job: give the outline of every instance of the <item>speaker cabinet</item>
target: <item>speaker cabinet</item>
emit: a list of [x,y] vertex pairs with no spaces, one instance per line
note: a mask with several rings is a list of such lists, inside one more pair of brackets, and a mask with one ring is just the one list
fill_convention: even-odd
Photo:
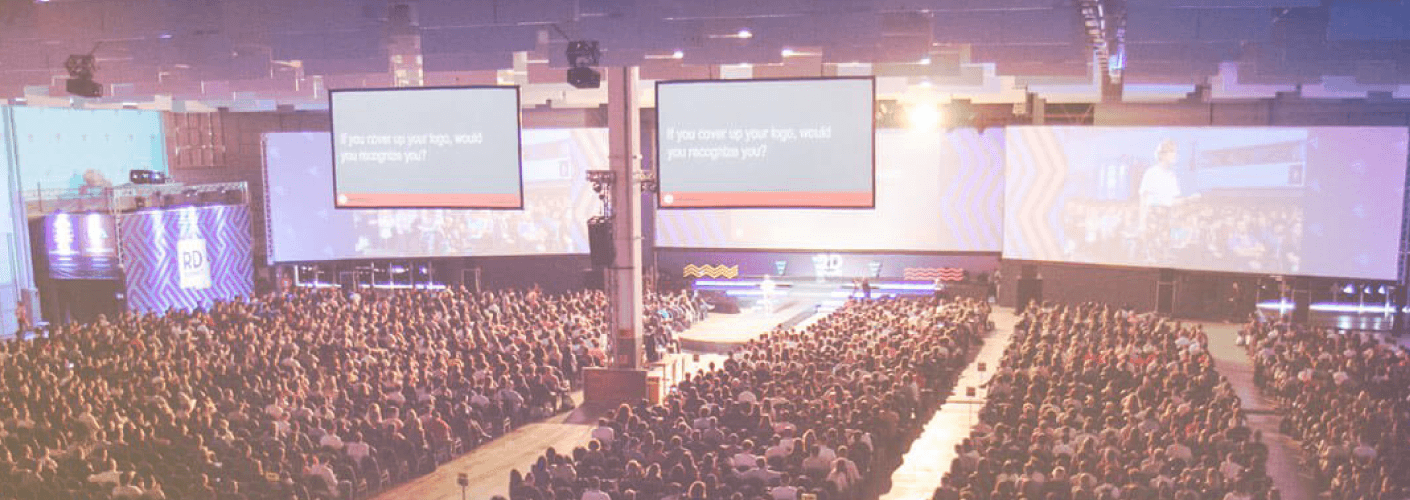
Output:
[[588,222],[588,230],[591,261],[594,267],[607,267],[611,266],[616,257],[615,253],[613,228],[610,221],[597,222]]
[[1016,289],[1017,300],[1016,307],[1016,311],[1020,313],[1024,312],[1030,304],[1035,306],[1043,301],[1042,296],[1043,279],[1037,278],[1021,278],[1017,280]]

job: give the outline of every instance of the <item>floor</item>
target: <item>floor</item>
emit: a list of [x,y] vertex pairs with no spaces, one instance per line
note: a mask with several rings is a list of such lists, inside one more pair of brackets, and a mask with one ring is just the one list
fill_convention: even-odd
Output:
[[[891,478],[891,490],[880,496],[880,500],[922,500],[930,498],[956,456],[955,446],[969,435],[985,400],[986,389],[982,387],[997,366],[1002,355],[1010,343],[1016,318],[1011,308],[996,308],[991,316],[997,328],[984,339],[984,344],[973,362],[964,369],[950,397],[925,427]],[[967,395],[968,388],[975,388],[975,396]]]
[[1251,429],[1262,432],[1264,442],[1269,446],[1268,473],[1284,500],[1313,500],[1317,498],[1317,487],[1309,469],[1304,461],[1304,454],[1298,442],[1278,432],[1282,417],[1277,413],[1275,404],[1265,398],[1254,384],[1252,361],[1245,348],[1237,345],[1238,325],[1223,323],[1203,323],[1209,339],[1209,350],[1214,359],[1216,370],[1230,381],[1241,400]]

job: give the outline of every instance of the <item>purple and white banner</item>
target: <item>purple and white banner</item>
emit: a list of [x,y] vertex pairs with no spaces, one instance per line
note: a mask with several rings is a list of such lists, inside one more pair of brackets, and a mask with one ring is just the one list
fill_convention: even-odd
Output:
[[122,216],[120,226],[126,274],[127,303],[130,310],[141,312],[164,312],[170,309],[191,309],[208,306],[214,301],[252,295],[253,289],[251,214],[246,206],[195,206],[143,211]]

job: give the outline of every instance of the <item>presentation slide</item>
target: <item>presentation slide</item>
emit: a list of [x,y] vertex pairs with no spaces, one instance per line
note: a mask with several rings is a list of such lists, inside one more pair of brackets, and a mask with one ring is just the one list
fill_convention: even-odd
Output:
[[94,212],[84,213],[57,213],[46,216],[44,225],[46,250],[51,278],[61,280],[96,280],[115,279],[119,277],[116,234],[116,222],[113,216]]
[[663,208],[733,207],[841,207],[866,208],[874,206],[874,80],[869,78],[659,82],[656,89],[659,206]]
[[265,135],[266,175],[270,260],[274,262],[300,262],[351,259],[568,254],[587,254],[586,220],[599,213],[601,203],[586,180],[584,170],[608,168],[607,130],[600,129],[527,129],[523,131],[525,196],[524,210],[374,209],[335,209],[332,205],[332,162],[327,133],[278,133]]
[[411,207],[446,208],[521,208],[523,203],[519,135],[520,124],[518,86],[490,87],[336,90],[330,92],[334,165],[335,203],[338,208],[388,208]]
[[1257,128],[1251,127],[1131,128],[1097,127],[1012,127],[1008,128],[1004,258],[1202,270],[1388,280],[1396,277],[1407,159],[1407,129],[1400,127]]
[[883,128],[877,132],[877,197],[874,209],[766,209],[744,210],[721,209],[663,210],[656,213],[656,241],[658,247],[711,249],[943,251],[996,252],[1001,250],[1003,190],[1004,132],[993,128],[981,134],[972,129],[923,132]]

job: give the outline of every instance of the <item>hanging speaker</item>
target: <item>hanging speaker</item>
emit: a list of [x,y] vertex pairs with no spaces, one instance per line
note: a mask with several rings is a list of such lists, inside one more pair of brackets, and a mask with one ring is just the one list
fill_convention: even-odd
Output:
[[588,221],[588,231],[591,260],[594,267],[609,267],[616,258],[613,237],[613,230],[610,220],[595,218]]

